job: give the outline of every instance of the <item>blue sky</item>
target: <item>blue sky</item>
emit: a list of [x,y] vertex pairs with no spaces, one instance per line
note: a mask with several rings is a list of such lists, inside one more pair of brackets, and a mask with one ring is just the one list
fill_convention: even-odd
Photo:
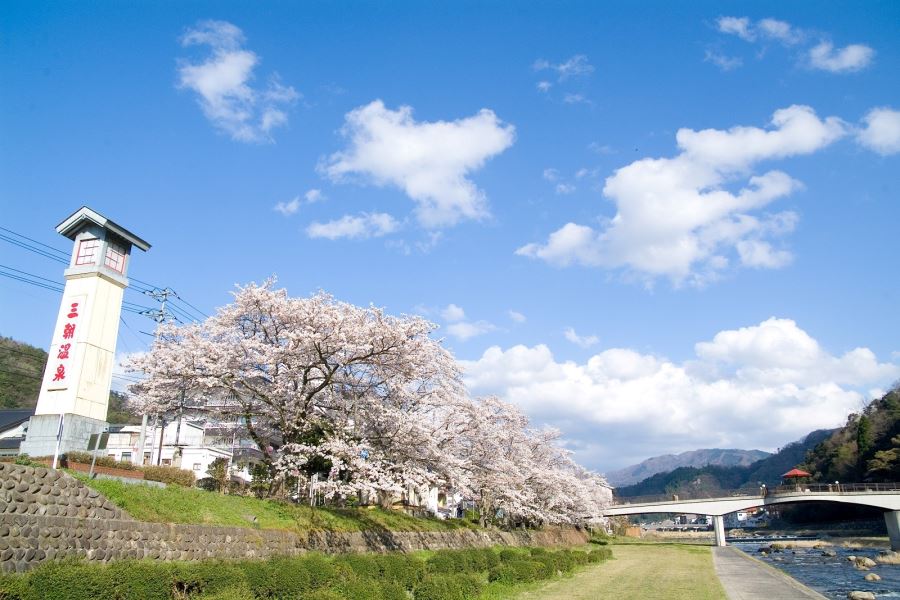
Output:
[[[537,422],[558,426],[581,463],[606,471],[658,453],[714,446],[776,448],[817,426],[838,426],[847,413],[900,377],[896,232],[900,117],[896,2],[639,4],[555,3],[78,3],[7,2],[0,23],[0,225],[61,249],[69,245],[52,227],[84,203],[148,239],[154,247],[131,263],[133,277],[172,288],[206,313],[227,302],[233,285],[274,275],[295,296],[324,289],[344,300],[429,316],[466,367],[473,393],[496,393],[521,405]],[[0,333],[40,346],[48,345],[59,295],[2,277]],[[62,266],[0,241],[0,264],[59,280]],[[151,323],[126,313],[119,351],[140,351]],[[127,300],[150,304],[133,290]]]

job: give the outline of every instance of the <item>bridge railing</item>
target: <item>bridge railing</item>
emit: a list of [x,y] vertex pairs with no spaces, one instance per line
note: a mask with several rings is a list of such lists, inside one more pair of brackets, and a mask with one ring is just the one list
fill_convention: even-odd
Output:
[[680,492],[677,494],[663,494],[639,496],[619,497],[614,497],[614,504],[634,504],[709,499],[718,498],[733,497],[762,496],[761,488],[757,486],[745,487],[732,490],[718,490],[706,492]]
[[773,495],[784,494],[809,493],[859,493],[900,492],[900,483],[838,483],[820,484],[822,483],[808,484],[800,483],[794,484],[781,485],[773,488],[768,492]]
[[706,492],[681,492],[677,494],[664,494],[622,497],[614,497],[614,505],[638,504],[734,497],[763,497],[771,495],[782,495],[802,493],[861,493],[900,492],[900,483],[833,483],[829,484],[813,483],[794,483],[766,488],[759,486],[747,486],[732,490],[717,490]]

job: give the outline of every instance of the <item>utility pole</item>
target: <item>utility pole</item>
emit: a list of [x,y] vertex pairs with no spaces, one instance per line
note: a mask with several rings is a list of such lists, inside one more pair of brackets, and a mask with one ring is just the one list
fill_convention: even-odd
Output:
[[[160,302],[160,308],[141,311],[139,314],[146,316],[155,321],[158,325],[166,322],[170,322],[176,318],[171,312],[167,310],[167,303],[170,297],[177,297],[177,294],[171,289],[167,287],[163,289],[154,288],[153,290],[143,291],[144,294]],[[161,464],[161,458],[163,446],[163,435],[165,427],[165,419],[163,418],[161,424],[161,428],[158,452],[156,463],[157,465]],[[142,419],[142,425],[140,439],[144,440],[146,435],[147,415],[145,414]],[[150,464],[153,464],[153,455],[155,436],[151,435],[151,449]],[[159,420],[159,416],[154,416],[154,430]],[[143,444],[139,453],[143,454]]]

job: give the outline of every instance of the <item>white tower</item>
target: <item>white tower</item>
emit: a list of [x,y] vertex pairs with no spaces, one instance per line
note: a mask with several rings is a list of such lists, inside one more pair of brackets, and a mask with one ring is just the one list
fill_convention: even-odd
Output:
[[147,252],[151,245],[132,233],[87,207],[83,207],[57,226],[56,231],[74,241],[69,268],[65,270],[66,283],[59,313],[53,335],[35,414],[31,419],[20,452],[35,456],[46,456],[73,450],[85,450],[91,433],[99,433],[107,427],[106,419],[123,295],[128,283],[126,276],[132,246]]

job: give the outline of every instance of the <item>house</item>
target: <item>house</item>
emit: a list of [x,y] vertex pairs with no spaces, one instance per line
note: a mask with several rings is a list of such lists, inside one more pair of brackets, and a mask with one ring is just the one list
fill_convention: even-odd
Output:
[[34,409],[15,409],[11,410],[0,410],[0,457],[11,457],[19,455],[20,446],[25,437],[26,430],[30,419],[34,414]]
[[140,448],[141,425],[118,425],[110,426],[106,454],[115,460],[150,465],[173,466],[193,471],[197,479],[208,477],[207,472],[214,459],[222,458],[231,463],[233,454],[229,448],[216,448],[204,444],[204,426],[182,419],[180,425],[177,421],[147,427],[143,448]]

